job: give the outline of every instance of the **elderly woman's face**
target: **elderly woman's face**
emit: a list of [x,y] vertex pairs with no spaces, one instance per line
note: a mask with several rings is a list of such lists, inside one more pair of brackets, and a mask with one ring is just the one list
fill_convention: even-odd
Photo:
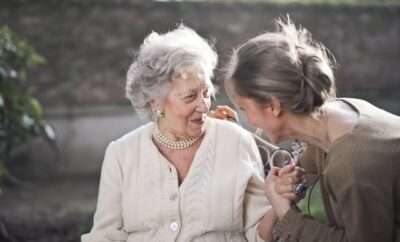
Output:
[[191,137],[200,136],[204,131],[204,125],[211,103],[208,83],[206,81],[204,76],[194,69],[191,68],[172,78],[170,90],[166,98],[164,105],[165,116],[162,120],[169,131],[178,136],[185,137]]

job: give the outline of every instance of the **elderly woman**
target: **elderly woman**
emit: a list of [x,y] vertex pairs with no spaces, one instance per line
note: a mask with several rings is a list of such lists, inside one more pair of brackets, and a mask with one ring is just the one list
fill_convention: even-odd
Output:
[[277,218],[264,194],[263,168],[255,142],[251,134],[232,122],[207,117],[210,107],[210,98],[215,91],[210,80],[217,62],[217,55],[207,42],[192,30],[184,26],[180,27],[165,34],[152,33],[144,40],[136,59],[129,69],[127,76],[126,93],[136,111],[152,121],[114,141],[107,148],[102,168],[97,207],[94,218],[94,225],[90,232],[82,236],[82,242],[125,241],[133,242],[170,241],[203,241],[213,242],[236,241],[259,241],[270,240],[272,227]]
[[297,139],[308,144],[307,154],[315,159],[302,159],[307,166],[314,169],[319,174],[324,206],[328,221],[327,225],[299,212],[282,194],[293,189],[292,185],[286,185],[287,179],[276,176],[278,169],[272,169],[266,180],[266,194],[279,218],[276,228],[277,235],[285,241],[312,241],[331,242],[348,241],[353,242],[400,241],[400,117],[396,116],[359,99],[343,98],[335,98],[335,87],[333,71],[325,48],[312,40],[308,31],[304,29],[298,29],[289,21],[278,21],[278,31],[263,34],[251,39],[239,47],[234,53],[226,80],[226,87],[235,101],[246,114],[250,123],[263,129],[275,144],[290,139]]

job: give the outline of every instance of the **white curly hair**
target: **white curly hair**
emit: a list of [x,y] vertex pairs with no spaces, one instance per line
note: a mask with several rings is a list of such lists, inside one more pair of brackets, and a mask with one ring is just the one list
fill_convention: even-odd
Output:
[[127,73],[126,90],[126,96],[130,101],[135,111],[143,118],[152,118],[152,111],[150,105],[150,101],[157,100],[162,103],[169,91],[169,85],[171,80],[171,76],[185,71],[185,68],[194,67],[205,77],[207,83],[210,88],[210,93],[214,95],[215,89],[211,81],[213,76],[213,72],[217,64],[217,54],[212,45],[190,28],[180,24],[177,28],[164,34],[160,34],[153,32],[146,37],[140,47],[138,55],[130,67]]

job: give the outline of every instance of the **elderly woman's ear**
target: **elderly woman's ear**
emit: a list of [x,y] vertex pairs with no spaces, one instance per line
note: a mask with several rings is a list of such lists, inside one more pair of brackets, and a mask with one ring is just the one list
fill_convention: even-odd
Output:
[[149,103],[150,107],[153,112],[158,109],[159,109],[159,106],[157,102],[155,102],[157,101],[153,99],[149,101]]
[[165,113],[161,104],[158,100],[153,99],[149,101],[149,103],[150,109],[152,113],[152,120],[157,120],[163,117],[165,117]]
[[159,100],[153,99],[149,101],[150,109],[151,107],[152,112],[154,112],[158,110],[161,110],[162,112],[163,107],[161,102]]

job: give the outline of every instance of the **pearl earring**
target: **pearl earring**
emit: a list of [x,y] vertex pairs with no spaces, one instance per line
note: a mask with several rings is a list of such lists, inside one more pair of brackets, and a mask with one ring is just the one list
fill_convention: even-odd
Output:
[[155,113],[155,120],[158,120],[165,117],[165,112],[160,110],[161,109],[156,109],[154,115]]

